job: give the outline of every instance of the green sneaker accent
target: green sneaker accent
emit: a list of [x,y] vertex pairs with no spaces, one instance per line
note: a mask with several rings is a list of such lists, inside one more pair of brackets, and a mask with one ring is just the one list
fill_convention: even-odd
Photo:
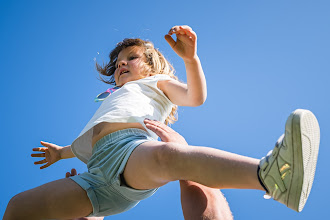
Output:
[[271,197],[277,201],[298,212],[301,212],[305,205],[313,183],[315,172],[318,154],[320,139],[320,129],[316,117],[308,110],[299,109],[290,114],[285,126],[285,133],[278,140],[274,149],[268,153],[266,157],[262,158],[259,165],[260,169],[258,174],[260,179],[267,189],[268,191],[266,197]]

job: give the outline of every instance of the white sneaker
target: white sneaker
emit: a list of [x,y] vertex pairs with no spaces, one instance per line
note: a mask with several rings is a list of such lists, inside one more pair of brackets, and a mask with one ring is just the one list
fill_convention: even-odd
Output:
[[273,151],[270,151],[267,156],[261,159],[259,167],[260,167],[259,174],[260,179],[268,191],[267,195],[284,204],[288,207],[300,213],[304,207],[310,192],[313,183],[318,154],[320,138],[320,132],[317,120],[313,113],[307,110],[299,109],[291,113],[285,125],[285,134],[279,138]]

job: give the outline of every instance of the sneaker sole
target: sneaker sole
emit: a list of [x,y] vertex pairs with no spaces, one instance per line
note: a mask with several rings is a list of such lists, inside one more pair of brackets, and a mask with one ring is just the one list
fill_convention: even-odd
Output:
[[[319,148],[320,136],[320,132],[319,125],[315,116],[310,111],[301,109],[297,109],[290,115],[287,121],[286,126],[286,132],[290,133],[292,134],[293,158],[292,170],[293,169],[292,183],[289,189],[288,206],[289,207],[299,212],[301,212],[305,205],[311,190],[314,178]],[[304,175],[299,175],[302,173]]]

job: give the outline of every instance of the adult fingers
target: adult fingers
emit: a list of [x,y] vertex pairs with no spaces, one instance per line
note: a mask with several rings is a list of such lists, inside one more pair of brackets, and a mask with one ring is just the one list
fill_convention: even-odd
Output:
[[76,169],[72,168],[71,171],[71,176],[73,176],[77,175],[77,173]]
[[148,125],[146,125],[146,127],[156,133],[157,137],[158,135],[162,141],[167,142],[169,141],[169,137],[168,133],[163,130],[160,128],[154,125],[150,124]]
[[163,129],[164,128],[159,126],[155,123],[149,122],[144,123],[147,124],[145,125],[151,127],[152,131],[159,133],[165,133],[163,134],[167,133],[167,131]]
[[163,128],[167,128],[163,126],[162,127],[161,123],[160,123],[156,121],[145,120],[146,127],[157,134],[157,136],[159,136],[163,142],[164,140],[165,142],[169,140],[169,132]]
[[154,121],[150,121],[150,123],[160,128],[166,132],[169,133],[172,131],[175,131],[168,126],[163,123],[159,122],[160,121],[152,120]]
[[158,121],[152,120],[148,120],[147,123],[155,126],[167,133],[176,132],[173,129],[163,123],[162,123]]
[[148,125],[152,125],[158,127],[163,130],[166,131],[166,127],[168,127],[162,123],[158,121],[153,120],[145,119],[144,122],[147,126],[148,123]]

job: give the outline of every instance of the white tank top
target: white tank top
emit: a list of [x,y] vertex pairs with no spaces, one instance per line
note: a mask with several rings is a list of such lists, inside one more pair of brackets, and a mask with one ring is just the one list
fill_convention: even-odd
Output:
[[119,89],[115,91],[109,96],[107,97],[79,135],[71,145],[71,148],[76,157],[85,163],[87,163],[92,154],[92,147],[93,127],[102,122],[115,122],[130,123],[137,122],[142,124],[146,129],[152,138],[153,137],[157,141],[158,136],[153,132],[145,127],[144,120],[146,118],[159,121],[164,122],[171,112],[173,104],[157,86],[157,82],[161,80],[174,80],[170,76],[163,74],[157,74],[157,75],[126,83]]

